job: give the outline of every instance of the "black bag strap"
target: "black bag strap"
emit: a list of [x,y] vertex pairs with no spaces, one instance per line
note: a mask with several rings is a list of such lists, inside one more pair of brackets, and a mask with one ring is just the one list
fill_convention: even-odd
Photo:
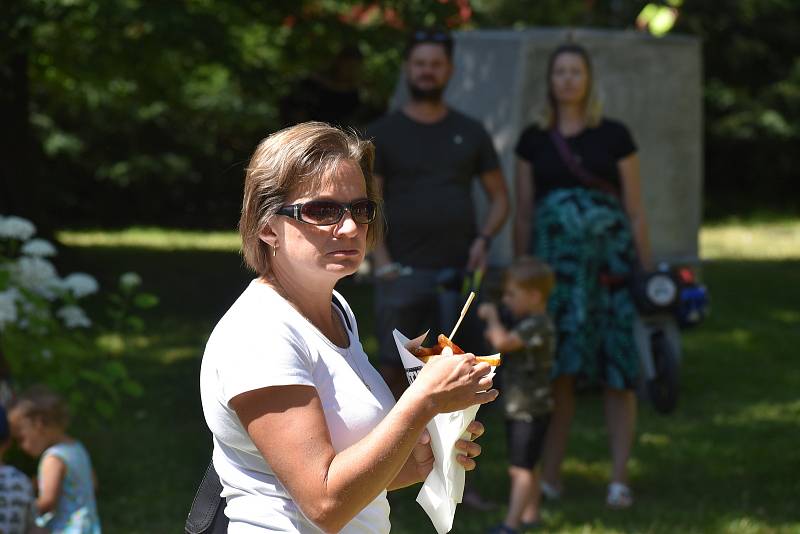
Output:
[[193,500],[185,525],[185,534],[217,534],[227,532],[227,526],[228,520],[224,513],[225,501],[220,495],[223,488],[212,461],[207,468]]
[[619,191],[612,183],[593,174],[580,164],[570,149],[566,141],[556,128],[549,129],[549,135],[561,158],[572,174],[579,178],[587,187],[597,189],[613,195],[619,198]]
[[[228,518],[224,515],[225,501],[220,495],[223,488],[212,461],[207,468],[193,500],[185,525],[185,534],[223,534],[227,533]],[[352,333],[353,329],[344,305],[334,294],[331,301],[340,309],[348,330]]]
[[344,306],[335,294],[334,294],[332,298],[333,303],[340,309],[348,330],[353,333],[353,329]]

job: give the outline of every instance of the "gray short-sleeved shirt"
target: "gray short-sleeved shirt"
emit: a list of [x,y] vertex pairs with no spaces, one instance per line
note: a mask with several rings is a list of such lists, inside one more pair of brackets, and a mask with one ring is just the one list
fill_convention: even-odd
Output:
[[420,268],[462,267],[466,264],[469,248],[477,233],[475,209],[471,197],[472,180],[480,174],[499,168],[498,157],[490,137],[481,123],[451,108],[445,118],[433,124],[418,123],[400,111],[392,112],[370,125],[366,134],[376,145],[375,173],[384,178],[384,197],[388,228],[386,244],[394,261]]

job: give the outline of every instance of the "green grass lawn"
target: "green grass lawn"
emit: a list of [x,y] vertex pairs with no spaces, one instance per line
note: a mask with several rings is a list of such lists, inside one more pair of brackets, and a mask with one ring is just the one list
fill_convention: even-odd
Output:
[[[600,398],[592,393],[581,396],[565,468],[566,493],[562,502],[544,506],[548,531],[582,533],[655,532],[800,533],[800,365],[800,220],[757,223],[727,222],[705,228],[700,239],[706,263],[702,274],[712,293],[712,315],[700,328],[685,332],[680,405],[676,413],[664,417],[643,404],[632,463],[632,484],[637,498],[634,509],[612,512],[603,506],[609,464]],[[161,295],[162,305],[148,316],[148,331],[140,352],[127,358],[132,373],[145,386],[145,396],[128,401],[115,420],[96,427],[77,421],[73,430],[90,447],[100,482],[98,501],[106,533],[178,533],[210,453],[210,438],[200,411],[198,384],[200,356],[212,326],[251,278],[241,267],[235,235],[136,229],[119,232],[65,232],[58,237],[68,246],[58,259],[61,271],[81,270],[97,274],[102,283],[110,284],[121,271],[136,270],[145,278],[145,288]],[[488,427],[479,469],[470,477],[483,494],[502,504],[496,512],[480,513],[460,505],[453,532],[479,533],[500,520],[507,495],[504,431],[498,406],[483,408],[479,415]],[[428,519],[415,502],[416,488],[392,495],[394,533],[433,532]],[[362,334],[371,332],[371,294],[369,286],[349,282],[340,288],[355,307]],[[375,347],[374,338],[366,337],[365,347]]]

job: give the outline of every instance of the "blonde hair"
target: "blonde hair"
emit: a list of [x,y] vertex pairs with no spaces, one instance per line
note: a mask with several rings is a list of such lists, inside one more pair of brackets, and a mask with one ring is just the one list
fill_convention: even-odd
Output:
[[64,429],[69,425],[70,417],[68,408],[64,400],[60,395],[43,385],[34,385],[22,393],[10,404],[9,413],[13,412],[26,419],[34,421],[39,421],[46,426],[54,426]]
[[555,286],[555,276],[549,265],[535,257],[527,256],[522,256],[515,260],[506,270],[504,280],[506,284],[512,281],[524,289],[534,289],[540,291],[544,300],[548,298]]
[[552,52],[548,60],[546,79],[547,83],[547,94],[545,104],[538,124],[542,129],[549,130],[557,125],[558,117],[558,106],[552,90],[552,75],[556,59],[563,54],[573,54],[579,56],[583,61],[587,71],[587,90],[583,104],[587,127],[595,127],[599,125],[602,119],[602,105],[598,97],[595,86],[591,59],[587,50],[583,47],[575,43],[567,43],[559,46]]
[[378,211],[374,221],[368,226],[367,243],[371,249],[382,237],[384,226],[381,197],[372,174],[374,147],[371,142],[359,138],[355,132],[347,132],[321,122],[306,122],[275,132],[260,142],[253,154],[246,170],[242,210],[239,225],[242,242],[242,255],[247,266],[263,277],[270,271],[270,247],[259,238],[260,233],[270,220],[285,203],[290,193],[300,188],[309,191],[317,191],[336,180],[337,170],[346,162],[356,163],[363,174],[368,198],[378,203]]

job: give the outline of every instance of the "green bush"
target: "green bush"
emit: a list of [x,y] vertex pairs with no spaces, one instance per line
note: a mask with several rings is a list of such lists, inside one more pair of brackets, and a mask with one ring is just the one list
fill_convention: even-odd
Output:
[[[158,305],[158,296],[140,291],[142,281],[138,274],[130,272],[121,275],[116,288],[102,293],[95,277],[85,273],[73,273],[61,278],[50,259],[58,253],[49,241],[34,237],[36,229],[30,221],[16,216],[0,217],[0,368],[3,402],[13,395],[11,384],[22,386],[32,383],[46,383],[63,394],[74,411],[92,418],[111,418],[125,396],[139,396],[143,392],[140,384],[131,378],[121,357],[136,344],[137,337],[144,329],[144,321],[138,313]],[[83,304],[94,299],[102,309],[101,319],[93,320]]]

